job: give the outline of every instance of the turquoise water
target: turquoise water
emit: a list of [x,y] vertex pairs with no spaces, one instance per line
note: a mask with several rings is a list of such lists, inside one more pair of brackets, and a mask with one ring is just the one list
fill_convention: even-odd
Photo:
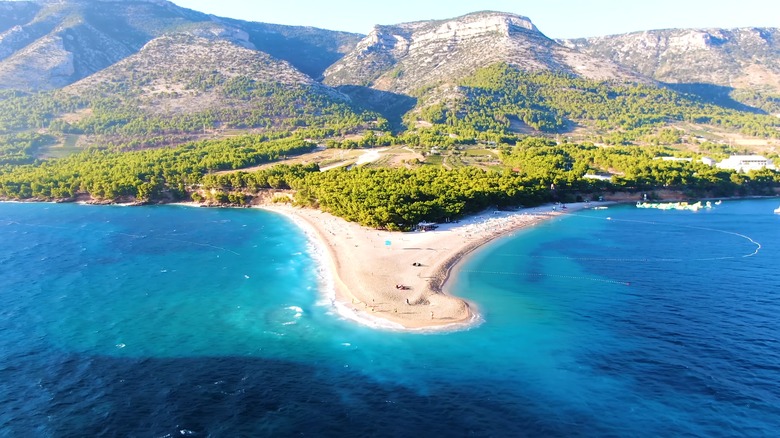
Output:
[[477,304],[485,322],[466,331],[431,334],[379,331],[340,319],[320,290],[319,270],[303,234],[283,217],[257,210],[162,207],[102,207],[61,204],[0,204],[0,436],[285,436],[299,434],[322,436],[608,436],[773,436],[780,426],[780,331],[779,216],[771,214],[778,200],[728,201],[710,211],[686,212],[636,209],[628,206],[578,212],[496,242],[471,257],[454,276],[453,291]]

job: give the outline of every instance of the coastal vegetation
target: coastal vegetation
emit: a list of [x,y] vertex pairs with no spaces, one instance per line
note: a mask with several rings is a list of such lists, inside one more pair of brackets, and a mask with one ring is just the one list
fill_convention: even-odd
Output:
[[[432,126],[393,134],[379,129],[378,117],[339,103],[318,104],[316,99],[300,108],[295,94],[272,97],[287,124],[294,111],[312,112],[295,129],[267,129],[264,134],[241,135],[215,140],[191,141],[177,147],[133,148],[128,143],[89,148],[64,158],[40,160],[35,157],[38,150],[55,141],[52,133],[14,132],[4,134],[0,158],[0,198],[9,199],[67,200],[85,196],[99,202],[164,202],[190,200],[212,204],[245,205],[268,190],[292,190],[294,203],[319,208],[367,226],[391,229],[408,229],[422,221],[447,221],[490,207],[511,208],[515,206],[592,199],[610,191],[651,192],[662,188],[699,196],[770,194],[780,183],[780,174],[770,171],[742,173],[714,168],[700,162],[701,154],[670,147],[681,140],[681,131],[664,127],[667,117],[700,117],[693,114],[711,114],[736,125],[741,120],[763,120],[759,116],[742,114],[695,103],[686,96],[641,85],[621,86],[591,83],[559,75],[523,73],[499,64],[465,81],[470,99],[457,103],[468,110],[454,111],[445,106],[429,107],[421,113],[431,118]],[[339,169],[321,173],[317,163],[274,166],[253,171],[241,170],[313,151],[319,143],[330,148],[364,148],[399,145],[428,157],[398,166],[376,166]],[[512,116],[542,131],[563,128],[574,116],[570,101],[579,102],[578,120],[592,120],[613,136],[645,134],[640,146],[628,141],[596,143],[558,141],[549,136],[532,136],[510,131]],[[77,123],[49,123],[61,132],[126,132],[128,136],[149,119],[142,117],[126,124],[96,121],[120,118],[116,109],[103,109],[91,100],[92,116]],[[29,118],[45,109],[63,108],[68,101],[54,94],[38,100],[23,95],[16,98],[29,99]],[[470,149],[492,147],[495,163],[488,167],[474,167],[463,162]],[[353,139],[340,134],[373,120],[374,128]],[[730,151],[705,143],[701,148],[718,156]],[[436,161],[436,150],[451,150],[449,159]],[[165,129],[147,124],[150,135]],[[663,160],[658,158],[674,156],[688,160]],[[609,175],[608,179],[588,178],[593,175]],[[342,108],[329,112],[322,108]]]
[[[293,57],[265,39],[269,33],[250,26],[236,34],[210,19],[185,31],[169,32],[165,26],[124,48],[124,55],[87,68],[60,82],[30,74],[23,91],[0,85],[0,199],[145,203],[192,201],[212,205],[245,205],[283,191],[290,202],[322,209],[372,228],[408,229],[423,221],[447,221],[491,207],[502,208],[591,199],[616,191],[654,195],[655,190],[673,190],[689,196],[723,196],[772,193],[780,184],[775,171],[734,172],[702,164],[703,155],[718,159],[744,150],[724,140],[734,135],[771,141],[780,137],[780,118],[767,114],[777,109],[777,94],[771,90],[739,90],[731,93],[744,107],[719,106],[711,100],[610,67],[594,75],[581,74],[562,56],[561,48],[538,31],[497,33],[491,24],[473,35],[474,40],[454,48],[440,35],[429,34],[431,45],[408,50],[402,59],[387,55],[388,48],[366,39],[372,53],[360,54],[359,36],[313,31],[304,48],[288,28],[278,35],[283,46],[302,48]],[[381,147],[396,150],[398,159],[385,158],[366,164],[345,160],[334,164],[307,158],[326,149],[340,152]],[[483,47],[529,47],[529,64],[540,67],[526,72],[513,57],[481,57]],[[528,19],[497,13],[480,13],[471,18],[513,23]],[[73,48],[74,59],[82,59],[95,48]],[[582,58],[583,65],[600,70],[605,62]],[[302,71],[301,57],[323,60]],[[428,26],[414,26],[403,32],[429,32]],[[462,61],[479,58],[482,62],[465,69]],[[391,26],[377,30],[391,33],[400,30]],[[454,57],[437,58],[445,49]],[[276,47],[273,56],[260,48]]]
[[515,124],[525,125],[540,133],[556,133],[565,132],[578,123],[594,128],[594,137],[608,144],[628,144],[672,122],[687,122],[711,125],[737,131],[755,137],[780,138],[780,119],[766,115],[738,111],[706,103],[693,95],[679,93],[667,88],[635,83],[614,83],[595,81],[562,73],[544,72],[524,72],[503,62],[479,70],[460,82],[461,96],[451,102],[424,107],[419,113],[419,117],[450,132],[466,137],[491,139],[491,134],[513,134]]
[[[366,128],[386,129],[386,121],[378,114],[360,109],[344,101],[319,92],[311,87],[261,83],[239,77],[220,83],[222,96],[226,99],[223,106],[177,113],[155,113],[148,110],[138,96],[123,92],[120,88],[99,88],[76,95],[61,91],[34,93],[7,93],[0,101],[0,134],[9,139],[5,142],[19,141],[34,132],[44,132],[55,139],[70,134],[91,137],[93,144],[101,144],[127,150],[154,146],[160,143],[169,144],[178,137],[186,139],[203,132],[257,129],[279,132],[308,129],[311,135],[324,136],[342,135]],[[196,92],[207,86],[203,81],[195,81],[186,89]],[[234,99],[240,104],[229,104]],[[0,159],[6,154],[2,149]],[[27,157],[32,157],[28,150]]]
[[311,151],[315,145],[299,138],[288,138],[272,140],[262,135],[247,135],[220,140],[195,142],[176,148],[164,148],[127,152],[122,152],[92,149],[57,160],[48,160],[32,164],[0,166],[0,197],[16,199],[37,199],[50,200],[67,199],[83,194],[98,200],[110,201],[115,200],[164,201],[188,199],[192,186],[199,183],[205,174],[216,171],[243,168],[273,161],[285,156]]
[[[549,202],[571,202],[592,199],[616,191],[648,194],[652,198],[656,189],[675,190],[694,196],[769,195],[780,183],[780,173],[766,170],[740,174],[733,171],[714,168],[697,161],[676,161],[657,159],[675,152],[669,148],[617,147],[604,148],[588,144],[557,144],[547,139],[529,138],[512,147],[507,146],[501,156],[505,166],[500,170],[484,170],[473,167],[460,167],[448,170],[440,166],[421,165],[413,168],[371,168],[339,169],[321,173],[316,166],[279,166],[251,173],[212,174],[204,177],[199,201],[222,203],[239,198],[243,204],[260,189],[293,189],[296,204],[318,208],[366,226],[391,229],[409,229],[423,221],[448,221],[492,207],[503,208],[538,205]],[[584,177],[610,168],[617,173],[608,181]]]

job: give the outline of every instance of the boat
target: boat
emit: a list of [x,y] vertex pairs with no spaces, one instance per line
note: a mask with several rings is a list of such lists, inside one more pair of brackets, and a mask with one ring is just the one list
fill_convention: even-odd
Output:
[[780,214],[780,205],[778,208],[774,209],[774,213],[776,214]]
[[692,204],[684,201],[682,202],[656,203],[642,202],[636,202],[636,208],[648,208],[664,210],[680,210],[697,211],[701,209],[712,209],[712,204],[709,200],[704,204],[700,201]]

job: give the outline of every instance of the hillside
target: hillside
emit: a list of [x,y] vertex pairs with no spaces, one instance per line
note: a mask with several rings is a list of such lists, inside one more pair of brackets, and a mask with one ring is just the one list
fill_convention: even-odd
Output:
[[[495,12],[479,12],[451,19],[378,26],[367,37],[341,32],[231,20],[180,8],[165,0],[44,0],[32,2],[0,2],[0,74],[0,199],[91,200],[98,202],[167,202],[180,199],[217,204],[244,204],[286,189],[285,197],[372,226],[405,229],[422,220],[439,220],[494,206],[508,207],[597,196],[607,191],[649,191],[662,186],[707,196],[772,193],[780,178],[770,170],[747,175],[706,166],[698,158],[746,152],[735,140],[745,140],[752,150],[777,158],[780,119],[773,116],[774,31],[741,36],[667,38],[667,70],[652,66],[651,52],[635,51],[623,58],[581,42],[557,42],[547,37],[525,16]],[[698,52],[742,68],[752,62],[770,73],[737,82],[765,87],[743,96],[742,104],[727,108],[689,92],[702,83],[717,87],[721,78],[683,67]],[[323,154],[323,148],[374,148],[372,160],[346,159],[342,153]],[[727,78],[744,78],[735,66]],[[720,69],[713,61],[697,70]],[[662,157],[686,158],[680,161],[655,160]],[[594,173],[610,180],[585,178]],[[634,56],[651,59],[632,64]]]
[[354,50],[326,70],[324,82],[330,85],[354,85],[407,94],[435,85],[454,82],[473,73],[478,69],[502,62],[526,71],[553,71],[602,80],[643,80],[640,76],[609,61],[597,60],[560,45],[540,32],[527,17],[499,12],[479,12],[448,20],[412,22],[391,26],[378,26],[356,46]]
[[[726,99],[733,90],[754,90],[776,98],[780,92],[780,28],[742,28],[738,29],[679,29],[657,30],[592,38],[565,40],[559,41],[565,46],[591,56],[609,60],[660,82],[677,85],[678,89],[696,92],[724,104],[734,104]],[[747,104],[762,107],[761,97],[743,92],[730,96]],[[763,109],[780,113],[780,106],[775,105]]]
[[[157,114],[188,113],[224,107],[233,102],[221,101],[215,96],[230,94],[226,89],[231,81],[241,79],[251,83],[270,83],[293,86],[309,86],[323,91],[327,88],[322,86],[284,61],[278,60],[265,53],[249,49],[237,42],[204,33],[170,34],[152,40],[136,53],[97,73],[64,88],[65,92],[80,95],[99,93],[105,97],[120,95],[137,99],[143,108]],[[251,89],[248,85],[239,91],[250,93]]]
[[286,60],[298,68],[315,77],[350,48],[360,35],[303,27],[272,25],[220,18],[183,8],[164,0],[71,0],[59,2],[41,0],[29,2],[0,1],[0,89],[43,90],[61,88],[101,70],[137,52],[153,39],[170,33],[208,31],[227,36],[254,50],[266,51],[279,59]]
[[6,31],[15,26],[26,24],[33,18],[40,8],[39,5],[29,2],[0,2],[0,33],[6,32]]
[[780,91],[780,28],[744,28],[740,29],[678,29],[649,31],[602,37],[561,41],[564,45],[591,55],[610,59],[619,64],[662,82],[671,83],[706,83],[738,88],[771,87]]
[[[75,112],[60,114],[61,120],[72,120],[73,124],[59,128],[71,132],[74,127],[81,131],[105,134],[109,133],[140,136],[170,132],[190,132],[210,129],[271,127],[322,126],[319,118],[340,118],[339,111],[348,111],[346,96],[318,83],[286,62],[203,31],[203,35],[173,34],[153,39],[137,53],[93,75],[63,89],[62,94],[89,100],[89,112],[77,107]],[[108,108],[101,102],[116,102]]]
[[216,23],[224,24],[246,32],[247,40],[256,49],[288,62],[304,73],[316,79],[321,78],[327,68],[353,49],[363,35],[345,32],[330,31],[311,27],[277,25],[273,24],[248,22],[212,17]]
[[[227,130],[246,129],[298,130],[304,128],[326,128],[335,132],[348,131],[378,119],[353,106],[347,97],[313,79],[359,36],[306,27],[271,25],[219,18],[182,8],[164,0],[100,1],[70,0],[66,1],[0,2],[0,8],[10,12],[4,17],[6,30],[0,37],[0,89],[9,89],[0,95],[0,136],[11,135],[6,141],[35,134],[49,137],[32,143],[52,143],[58,149],[52,152],[56,156],[88,146],[108,144],[142,147],[177,144],[195,138],[218,136]],[[30,159],[14,155],[14,161]],[[52,155],[43,147],[43,157]]]

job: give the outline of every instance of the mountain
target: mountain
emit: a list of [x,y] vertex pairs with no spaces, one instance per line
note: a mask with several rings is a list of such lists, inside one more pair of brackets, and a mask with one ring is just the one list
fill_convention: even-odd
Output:
[[[132,148],[175,144],[191,139],[234,134],[236,130],[270,129],[279,134],[308,129],[307,134],[322,137],[357,133],[369,128],[447,131],[447,138],[486,138],[490,135],[562,134],[578,130],[586,136],[608,135],[611,131],[633,131],[615,141],[630,141],[662,124],[690,121],[718,123],[764,135],[774,134],[774,120],[740,120],[694,98],[669,92],[661,82],[677,82],[678,88],[710,79],[700,77],[728,60],[737,69],[764,72],[756,81],[771,83],[777,72],[775,30],[678,32],[668,34],[643,33],[645,43],[629,45],[643,49],[599,49],[595,41],[617,41],[619,37],[558,42],[547,37],[525,16],[486,10],[450,19],[377,26],[368,36],[306,27],[277,25],[222,18],[183,8],[165,0],[33,0],[0,2],[0,136],[47,135],[50,143],[77,145],[113,144]],[[741,109],[772,114],[780,99],[758,94],[743,99]],[[697,53],[718,54],[708,68],[685,69]],[[662,46],[666,68],[652,62]]]
[[22,25],[33,19],[33,18],[40,8],[40,6],[36,4],[28,2],[0,2],[0,33],[5,32],[11,28],[18,25]]
[[593,79],[643,81],[639,75],[608,60],[597,59],[566,47],[545,36],[527,17],[499,12],[479,12],[448,20],[412,22],[390,26],[378,26],[350,52],[326,70],[324,83],[335,86],[347,85],[368,87],[399,93],[408,93],[437,84],[452,82],[469,75],[481,68],[498,63],[505,63],[525,71],[546,71],[561,72]]
[[[249,95],[255,86],[271,84],[287,88],[305,87],[309,93],[327,94],[337,99],[345,99],[333,90],[320,84],[285,61],[276,59],[265,53],[245,47],[239,42],[204,32],[200,34],[191,32],[184,34],[170,34],[153,39],[136,53],[90,76],[64,88],[64,92],[81,96],[100,93],[106,98],[120,94],[135,101],[139,107],[156,114],[183,114],[222,109],[230,106],[233,110],[258,104],[240,97],[245,94]],[[230,90],[237,83],[241,83],[241,90]]]
[[43,131],[53,134],[79,134],[81,145],[100,140],[137,147],[173,144],[204,135],[209,136],[230,129],[272,128],[287,131],[303,128],[353,129],[365,122],[377,120],[373,115],[360,116],[361,110],[353,107],[346,96],[316,81],[287,62],[245,46],[242,42],[220,34],[221,28],[216,27],[210,31],[204,28],[194,32],[168,34],[152,40],[136,53],[92,75],[54,92],[32,97],[32,107],[53,108],[54,118]]
[[657,30],[601,37],[565,40],[559,41],[565,46],[597,58],[608,59],[623,66],[664,83],[683,84],[708,84],[732,88],[765,88],[780,92],[780,28],[742,28],[738,29],[681,29]]
[[250,22],[212,17],[215,22],[246,32],[248,42],[252,44],[256,49],[267,53],[279,59],[287,61],[301,71],[318,80],[327,68],[353,49],[363,35],[346,32],[325,30],[312,27],[290,26]]
[[353,34],[303,27],[272,25],[220,18],[183,8],[164,0],[39,0],[41,1],[0,2],[0,89],[21,89],[40,90],[61,88],[99,71],[137,52],[153,39],[167,34],[181,32],[215,32],[223,37],[232,39],[252,49],[266,52],[281,60],[286,60],[297,68],[314,77],[321,75],[325,68],[345,53],[361,36]]
[[[312,150],[319,144],[343,148],[387,146],[397,152],[370,165],[433,168],[433,174],[452,175],[436,167],[478,166],[507,172],[484,173],[516,185],[514,169],[522,169],[526,183],[541,186],[592,186],[581,178],[594,160],[583,156],[580,166],[558,145],[577,140],[615,146],[679,145],[687,151],[725,154],[739,151],[724,142],[732,137],[780,138],[780,105],[780,98],[764,88],[743,96],[740,104],[725,108],[686,92],[685,87],[775,86],[779,82],[775,29],[648,32],[600,39],[556,41],[547,37],[525,16],[496,12],[479,12],[451,19],[378,26],[367,36],[312,28],[249,22],[203,14],[163,0],[38,0],[0,2],[0,198],[69,199],[87,195],[99,200],[184,200],[209,176],[218,184],[204,196],[218,202],[243,203],[251,194],[234,190],[289,189],[306,179],[315,186],[303,187],[302,197],[316,204],[318,162],[263,170],[258,173],[213,173],[248,168]],[[656,153],[671,154],[664,148],[646,152],[648,159],[628,186],[643,187],[650,181],[675,183],[679,175],[660,180],[650,162]],[[419,202],[409,197],[397,204],[420,219],[444,207],[432,198]],[[594,171],[619,170],[624,159],[642,148],[621,149]],[[467,191],[445,204],[476,196],[470,189],[477,169],[470,169],[457,178]],[[374,204],[363,209],[383,216],[375,224],[400,223]],[[368,187],[397,187],[369,178],[360,182]],[[590,158],[611,149],[586,145]],[[387,172],[387,178],[407,179],[402,173]],[[345,170],[322,175],[353,175]],[[486,186],[505,187],[485,180]]]

